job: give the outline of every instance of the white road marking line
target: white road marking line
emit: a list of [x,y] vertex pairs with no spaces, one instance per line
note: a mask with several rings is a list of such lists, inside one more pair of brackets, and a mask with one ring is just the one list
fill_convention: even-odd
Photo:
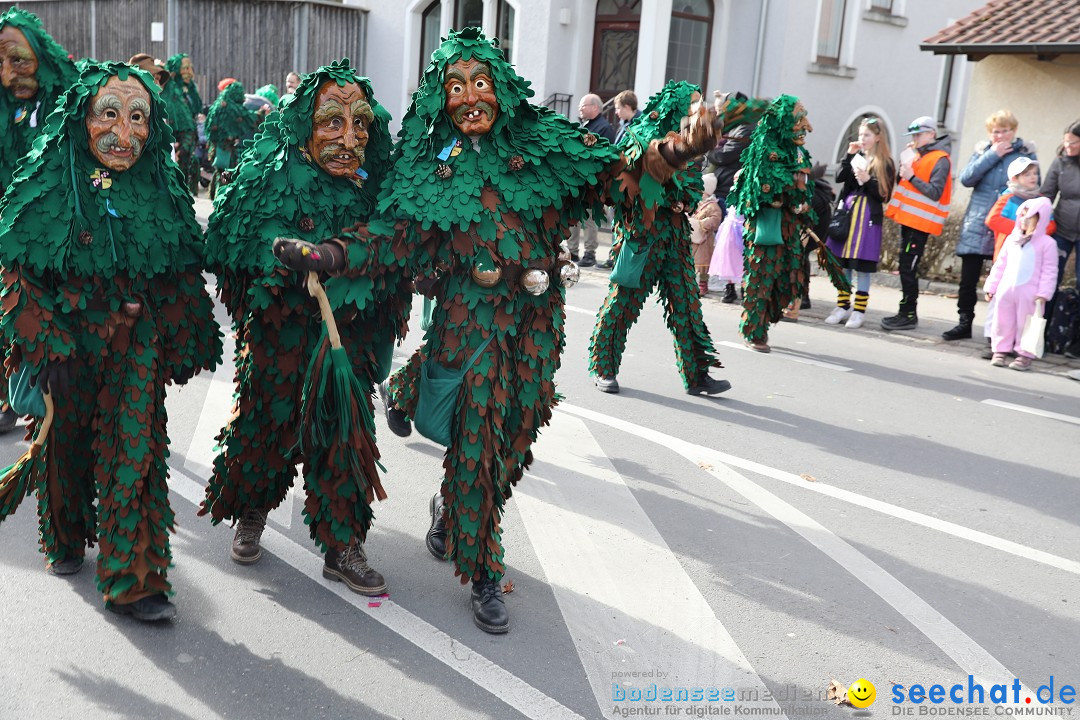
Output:
[[219,366],[213,374],[191,442],[185,457],[184,467],[198,477],[206,478],[212,474],[212,464],[216,454],[216,439],[220,431],[232,414],[234,405],[233,396],[234,387],[233,382],[234,366],[230,361]]
[[590,316],[594,318],[598,315],[598,309],[587,309],[574,306],[567,304],[563,306],[567,312],[573,312]]
[[[925,527],[1073,574],[1080,575],[1080,562],[1030,547],[980,531],[821,482],[809,482],[792,473],[701,446],[692,446],[722,464],[756,473],[797,487],[803,490],[831,497]],[[580,408],[562,403],[556,409],[581,416]]]
[[706,471],[787,526],[832,559],[896,610],[954,661],[964,671],[986,686],[998,683],[1010,684],[1016,675],[1010,672],[993,656],[910,589],[851,545],[795,507],[725,465],[722,454],[645,427],[583,408],[560,406],[563,411],[625,432],[668,448],[696,464],[713,464]]
[[[535,447],[539,460],[527,481],[514,490],[517,504],[533,547],[545,571],[600,708],[604,712],[613,705],[613,684],[644,690],[654,682],[660,687],[727,687],[757,692],[759,697],[770,697],[769,691],[632,494],[583,421],[563,414],[543,434]],[[666,672],[665,677],[633,678],[629,672]],[[761,703],[783,718],[781,708],[771,699]],[[645,567],[649,582],[642,582]]]
[[[372,599],[352,593],[343,584],[326,581],[321,575],[322,557],[317,553],[301,546],[273,528],[267,526],[261,539],[264,549],[385,627],[416,646],[524,715],[537,720],[572,719],[582,720],[580,716],[469,647],[388,599],[383,600],[379,608],[371,608],[366,604]],[[169,488],[197,506],[205,495],[201,484],[180,468],[172,467]]]
[[[774,348],[770,354],[774,356],[800,363],[824,368],[841,372],[851,372],[853,368],[837,364],[805,357],[778,350]],[[734,349],[750,352],[755,352],[743,344],[727,341],[720,341],[714,344]]]
[[1080,425],[1080,418],[1021,405],[991,399],[987,399],[980,402],[988,405],[1017,411],[1073,424]]

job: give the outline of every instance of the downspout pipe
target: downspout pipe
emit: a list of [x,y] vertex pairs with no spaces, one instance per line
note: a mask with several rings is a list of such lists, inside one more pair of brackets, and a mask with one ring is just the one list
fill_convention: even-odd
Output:
[[760,95],[759,89],[761,69],[763,62],[763,57],[765,34],[769,4],[769,0],[762,0],[761,11],[759,18],[759,23],[758,34],[752,80],[752,87],[751,96],[756,97]]

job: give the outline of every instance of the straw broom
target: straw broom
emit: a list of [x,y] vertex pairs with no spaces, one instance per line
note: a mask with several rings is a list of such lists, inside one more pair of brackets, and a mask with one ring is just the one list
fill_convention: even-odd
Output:
[[55,415],[54,404],[50,394],[46,391],[43,395],[46,411],[29,449],[20,459],[0,473],[0,521],[14,513],[24,497],[32,492],[37,480],[46,470],[46,459],[47,443]]

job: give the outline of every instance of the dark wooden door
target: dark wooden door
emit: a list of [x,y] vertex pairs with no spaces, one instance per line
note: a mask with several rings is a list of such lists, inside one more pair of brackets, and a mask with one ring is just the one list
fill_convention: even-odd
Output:
[[599,95],[605,102],[618,93],[634,87],[640,26],[641,0],[600,0],[597,5],[597,12],[595,20],[590,91]]

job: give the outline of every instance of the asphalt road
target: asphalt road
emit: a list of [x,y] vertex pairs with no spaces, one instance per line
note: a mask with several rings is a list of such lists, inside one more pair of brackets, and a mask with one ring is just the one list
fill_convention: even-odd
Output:
[[[733,389],[715,400],[686,396],[674,368],[674,350],[658,306],[651,301],[630,335],[617,396],[597,392],[586,372],[587,340],[607,286],[602,272],[585,271],[585,280],[570,292],[566,348],[557,381],[565,400],[536,448],[537,463],[510,500],[504,524],[512,631],[496,638],[476,630],[468,612],[468,589],[424,549],[428,499],[439,485],[441,449],[419,437],[395,438],[377,418],[389,499],[380,505],[367,552],[390,584],[390,598],[377,606],[325,580],[294,495],[271,515],[262,562],[243,568],[227,558],[232,530],[195,517],[218,429],[230,410],[231,368],[198,378],[169,396],[175,567],[170,573],[180,616],[161,626],[144,626],[103,611],[91,567],[65,580],[44,572],[32,499],[0,527],[0,718],[598,718],[643,713],[690,718],[755,710],[789,716],[849,717],[853,711],[824,699],[826,684],[866,678],[878,687],[873,715],[891,715],[893,685],[982,684],[1021,682],[1020,705],[1054,675],[1055,689],[1080,683],[1080,530],[1076,467],[1080,467],[1080,385],[1055,372],[1018,373],[978,359],[976,342],[947,347],[932,339],[950,320],[947,300],[928,299],[921,334],[892,337],[873,329],[896,298],[874,290],[870,322],[859,332],[824,326],[829,290],[814,278],[815,308],[798,323],[775,328],[772,355],[753,354],[738,345],[738,308],[707,299],[704,312]],[[702,689],[701,701],[635,701],[656,691]],[[0,440],[0,462],[11,463],[26,447],[15,432]],[[399,351],[400,362],[418,341],[410,337]]]

